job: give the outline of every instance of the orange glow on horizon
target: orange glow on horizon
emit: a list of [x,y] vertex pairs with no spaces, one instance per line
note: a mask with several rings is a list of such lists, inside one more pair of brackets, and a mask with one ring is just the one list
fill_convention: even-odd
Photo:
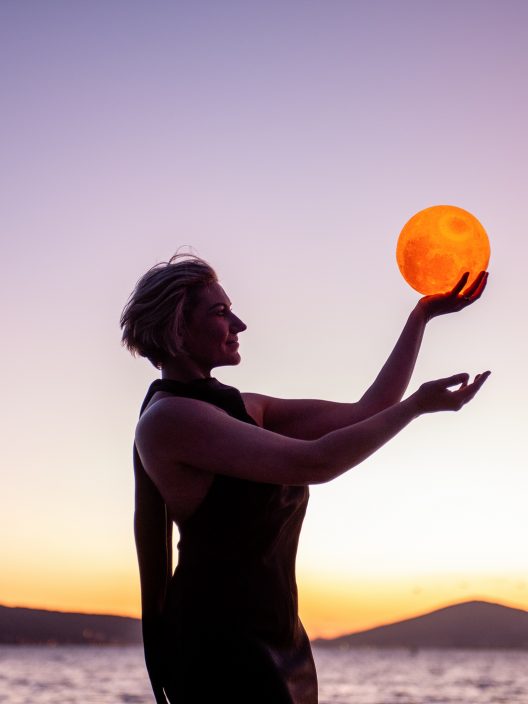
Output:
[[76,563],[74,571],[57,567],[40,575],[37,583],[29,567],[3,578],[0,590],[0,604],[7,606],[70,612],[101,614],[136,617],[141,616],[139,580],[135,569],[116,571],[92,571]]
[[490,254],[489,240],[485,230],[477,218],[467,211],[456,206],[440,205],[430,207],[418,212],[405,224],[398,239],[396,255],[399,268],[403,276],[409,285],[419,292],[426,295],[446,292],[453,288],[464,272],[470,271],[468,283],[472,282],[480,271],[486,270],[489,262]]
[[310,638],[325,637],[329,638],[360,631],[417,616],[452,604],[475,600],[481,600],[500,603],[507,606],[528,610],[528,585],[523,575],[514,574],[499,577],[492,575],[463,575],[454,573],[447,575],[412,575],[399,577],[345,578],[336,575],[325,579],[314,575],[299,578],[300,615]]
[[[300,615],[310,638],[329,637],[360,631],[420,615],[448,605],[477,599],[501,603],[507,606],[528,610],[528,585],[521,575],[496,576],[490,575],[422,575],[393,578],[371,577],[352,580],[348,577],[337,575],[323,577],[305,574],[299,576]],[[85,575],[70,575],[69,581],[56,574],[45,577],[36,590],[34,582],[30,587],[29,582],[4,585],[0,594],[0,605],[71,612],[140,617],[139,583],[136,575],[131,573],[90,580]]]

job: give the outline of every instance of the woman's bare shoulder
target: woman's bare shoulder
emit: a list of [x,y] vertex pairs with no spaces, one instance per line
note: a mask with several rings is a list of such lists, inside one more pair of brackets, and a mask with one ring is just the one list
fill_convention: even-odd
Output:
[[135,437],[137,442],[144,442],[148,440],[156,441],[162,438],[169,432],[172,436],[175,430],[183,424],[188,427],[189,422],[200,423],[200,419],[210,417],[210,413],[225,415],[225,411],[209,403],[199,400],[162,393],[155,395],[137,422]]

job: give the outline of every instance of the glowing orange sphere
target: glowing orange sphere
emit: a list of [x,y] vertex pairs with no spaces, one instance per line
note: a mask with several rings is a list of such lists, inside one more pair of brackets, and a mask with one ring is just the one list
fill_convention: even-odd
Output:
[[489,240],[483,227],[476,217],[462,208],[446,205],[439,205],[430,207],[418,212],[405,224],[398,239],[396,255],[399,268],[403,276],[410,286],[419,292],[426,295],[446,292],[452,289],[464,272],[470,271],[468,285],[474,280],[480,271],[486,270],[490,256]]

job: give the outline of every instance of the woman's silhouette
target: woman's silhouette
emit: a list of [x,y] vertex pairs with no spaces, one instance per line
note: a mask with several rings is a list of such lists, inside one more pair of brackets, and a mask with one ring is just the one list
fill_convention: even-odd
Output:
[[[231,309],[231,303],[210,265],[196,256],[179,255],[150,269],[136,286],[122,314],[123,341],[130,351],[148,358],[161,372],[161,378],[152,383],[145,399],[136,432],[134,454],[136,485],[135,534],[140,569],[145,657],[157,703],[198,704],[227,701],[233,704],[316,704],[317,682],[309,641],[298,617],[295,560],[298,538],[307,503],[309,485],[329,481],[364,460],[422,413],[459,409],[475,396],[490,372],[478,375],[471,384],[466,373],[425,383],[402,402],[417,357],[426,323],[435,316],[463,309],[480,297],[488,278],[484,272],[462,293],[468,278],[465,274],[450,293],[420,298],[380,374],[358,402],[348,404],[314,400],[285,400],[252,393],[241,393],[211,377],[212,368],[240,363],[238,335],[247,328]],[[179,528],[178,566],[172,575],[172,522]]]

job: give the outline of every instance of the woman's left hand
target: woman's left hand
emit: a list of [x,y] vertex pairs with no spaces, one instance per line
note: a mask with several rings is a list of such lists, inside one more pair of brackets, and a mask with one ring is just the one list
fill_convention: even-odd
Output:
[[485,289],[488,276],[487,272],[481,271],[473,283],[462,293],[463,288],[467,282],[469,276],[468,272],[464,273],[461,278],[455,286],[450,292],[443,294],[438,294],[425,296],[419,300],[417,306],[424,314],[427,321],[437,316],[462,310],[479,299]]

